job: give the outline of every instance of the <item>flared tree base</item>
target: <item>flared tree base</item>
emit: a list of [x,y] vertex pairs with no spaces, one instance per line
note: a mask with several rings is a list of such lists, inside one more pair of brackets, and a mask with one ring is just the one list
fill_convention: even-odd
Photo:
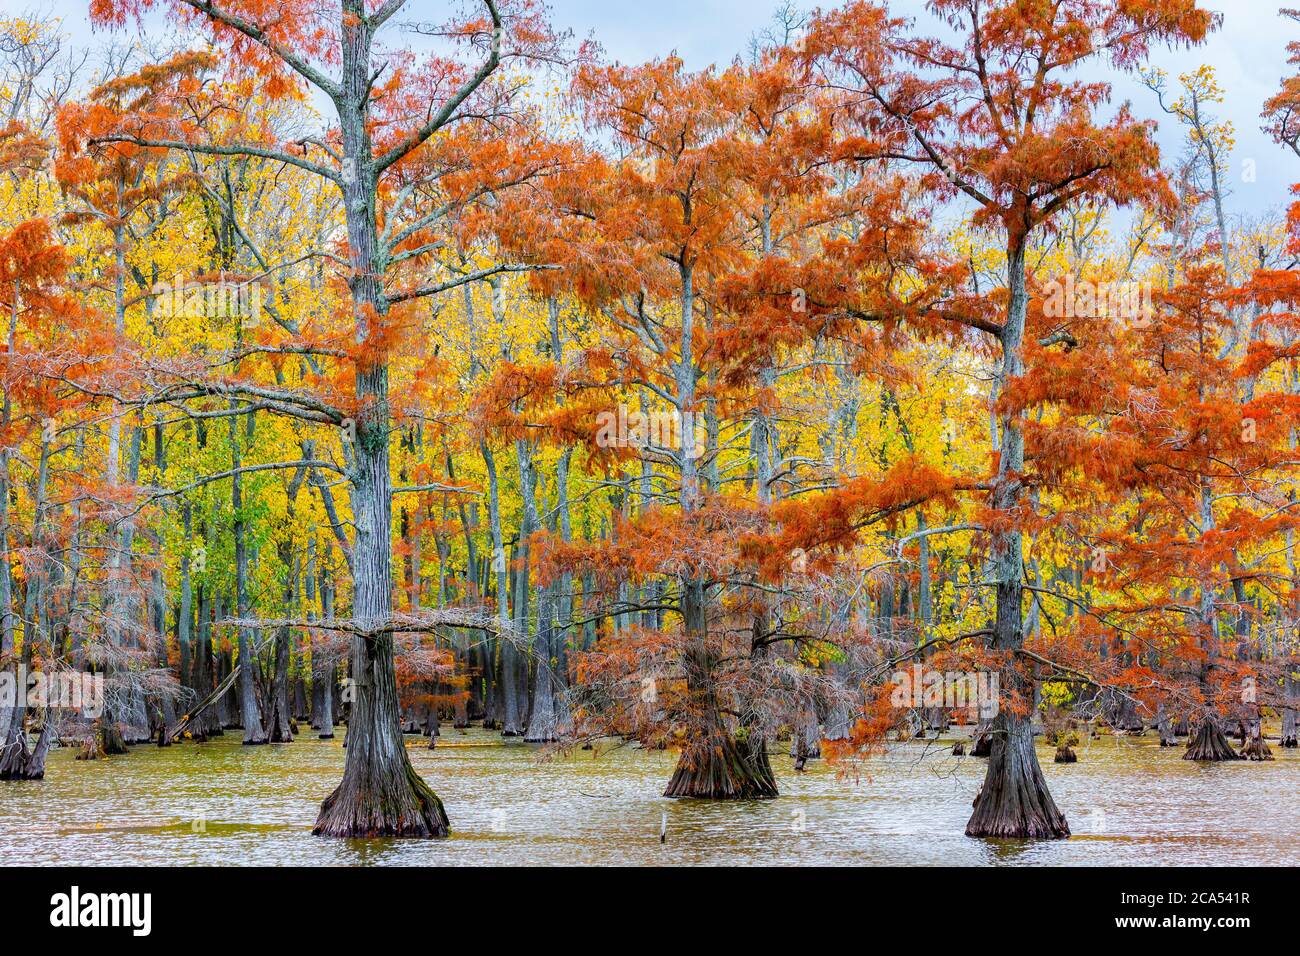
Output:
[[1077,762],[1077,754],[1068,746],[1061,746],[1057,748],[1054,758],[1054,763],[1073,763]]
[[105,756],[122,755],[128,753],[127,743],[118,724],[111,720],[102,720],[97,731],[100,743],[100,749]]
[[1198,761],[1220,761],[1242,759],[1241,755],[1236,752],[1214,719],[1205,719],[1199,724],[1194,735],[1189,741],[1183,759]]
[[346,774],[339,787],[324,801],[312,832],[316,835],[351,838],[395,837],[400,838],[446,838],[450,833],[449,822],[441,801],[407,760],[404,772],[375,780],[373,774]]
[[87,761],[107,759],[99,735],[94,732],[83,739],[75,758],[80,761]]
[[29,749],[27,735],[23,727],[23,714],[19,711],[14,715],[5,739],[0,744],[0,780],[39,780],[44,778],[46,759],[51,739],[51,729],[48,723],[43,727],[35,749]]
[[1274,760],[1272,752],[1261,736],[1256,736],[1249,740],[1239,753],[1240,757],[1256,761]]
[[1296,748],[1300,740],[1300,713],[1293,707],[1283,706],[1282,711],[1280,746],[1284,748]]
[[664,793],[665,797],[712,799],[771,799],[779,795],[764,747],[759,742],[752,745],[738,741],[728,733],[718,732],[699,744],[683,749],[677,767]]
[[1019,839],[1058,839],[1070,836],[1069,826],[1050,795],[1035,752],[1031,727],[1028,720],[1000,715],[995,726],[985,781],[974,803],[974,811],[966,829],[966,836]]

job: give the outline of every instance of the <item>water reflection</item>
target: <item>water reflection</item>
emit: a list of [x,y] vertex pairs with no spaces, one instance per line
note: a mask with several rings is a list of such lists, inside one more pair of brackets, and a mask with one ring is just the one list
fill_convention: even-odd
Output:
[[434,752],[410,737],[410,757],[445,802],[454,832],[448,841],[324,840],[309,834],[320,801],[338,784],[344,757],[341,739],[243,748],[236,733],[201,745],[137,748],[127,756],[92,764],[76,762],[70,749],[52,754],[46,781],[0,783],[0,863],[402,865],[475,864],[834,864],[1091,865],[1300,864],[1297,800],[1300,790],[1300,754],[1276,748],[1273,762],[1200,765],[1181,760],[1181,748],[1161,749],[1154,738],[1085,740],[1076,765],[1044,764],[1049,785],[1076,835],[1064,842],[974,841],[962,833],[986,765],[978,758],[955,758],[932,743],[903,744],[872,763],[861,780],[844,780],[818,760],[796,775],[787,756],[773,756],[782,798],[744,803],[665,799],[660,795],[677,759],[673,753],[623,746],[541,759],[537,748],[473,729],[447,733]]

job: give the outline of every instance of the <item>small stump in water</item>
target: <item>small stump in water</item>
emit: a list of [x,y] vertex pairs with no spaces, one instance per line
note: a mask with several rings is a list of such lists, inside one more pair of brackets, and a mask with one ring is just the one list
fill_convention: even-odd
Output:
[[1077,755],[1072,748],[1079,744],[1080,740],[1078,733],[1060,731],[1051,736],[1050,740],[1056,747],[1054,763],[1077,763]]
[[127,745],[119,725],[111,720],[100,718],[95,735],[99,743],[100,752],[106,756],[128,754]]
[[82,744],[76,756],[76,760],[94,760],[105,759],[106,757],[102,744],[97,734],[93,734],[83,740]]
[[1252,737],[1241,750],[1239,756],[1246,759],[1257,761],[1274,760],[1271,750],[1267,745],[1262,736]]
[[964,744],[962,741],[958,741],[953,744],[952,753],[953,756],[964,756],[966,753],[966,749]]

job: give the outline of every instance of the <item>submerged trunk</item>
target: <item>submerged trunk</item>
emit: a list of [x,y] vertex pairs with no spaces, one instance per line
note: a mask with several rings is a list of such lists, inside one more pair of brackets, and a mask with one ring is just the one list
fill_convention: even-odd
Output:
[[1207,715],[1201,720],[1189,742],[1183,759],[1202,761],[1217,761],[1241,759],[1232,746],[1213,716]]
[[807,702],[799,709],[791,737],[790,756],[795,760],[795,769],[802,770],[807,760],[821,758],[820,737],[820,730],[815,706],[811,702]]
[[312,833],[320,835],[351,837],[441,837],[449,834],[449,824],[441,802],[410,764],[398,720],[398,698],[393,659],[393,640],[390,633],[382,632],[353,639],[352,674],[355,694],[347,730],[345,772],[340,785],[323,803]]
[[1246,741],[1239,755],[1243,758],[1257,761],[1272,760],[1273,756],[1271,750],[1264,741],[1262,729],[1262,719],[1257,715],[1249,720],[1246,730]]
[[[319,739],[334,739],[334,688],[336,681],[336,665],[332,657],[323,647],[326,638],[319,634],[313,641],[312,658],[312,674],[315,706],[313,712],[313,728],[317,730]],[[321,616],[326,622],[333,619],[333,583],[327,571],[320,580],[320,596]]]
[[383,411],[357,423],[356,472],[353,482],[353,507],[356,535],[353,551],[354,619],[361,625],[378,625],[380,629],[354,636],[352,643],[353,698],[348,722],[344,776],[338,787],[324,802],[313,830],[314,834],[347,837],[443,837],[449,834],[449,824],[441,802],[410,764],[399,723],[399,702],[394,665],[392,632],[385,627],[392,614],[391,501],[386,403],[387,370],[378,368],[358,374],[358,393],[372,396]]
[[268,738],[270,742],[285,743],[292,742],[293,738],[292,734],[288,674],[291,636],[289,627],[282,627],[277,629],[275,641],[275,655],[274,674],[270,696],[270,708],[267,721]]
[[[972,837],[1057,838],[1069,836],[1069,827],[1048,791],[1034,747],[1030,716],[1037,699],[1032,680],[1022,677],[1013,656],[1024,645],[1023,594],[1024,561],[1021,532],[1014,526],[991,535],[991,554],[997,589],[992,648],[1013,658],[1003,672],[1010,690],[1019,696],[1018,706],[1002,706],[993,723],[989,761],[983,786],[977,797],[965,834]],[[1021,351],[1027,308],[1024,247],[1013,242],[1008,255],[1009,302],[1008,317],[1002,331],[1004,361],[999,381],[1003,386],[1025,372]],[[1000,513],[1013,516],[1023,505],[1024,440],[1018,414],[1009,414],[1003,417],[999,471],[992,495],[992,506]]]
[[529,722],[530,655],[526,651],[530,613],[530,552],[529,537],[539,529],[536,504],[537,478],[535,458],[529,441],[516,440],[516,449],[523,507],[514,573],[514,596],[513,621],[520,645],[507,641],[503,647],[503,671],[506,693],[506,710],[503,736],[523,735]]
[[[485,728],[492,729],[501,728],[506,736],[518,735],[519,728],[509,724],[517,710],[513,675],[514,671],[509,665],[510,593],[511,574],[505,551],[501,516],[498,478],[494,454],[486,442],[481,442],[480,447],[488,477],[489,521],[493,545],[492,569],[496,578],[497,617],[501,627],[502,635],[499,641],[491,641],[484,647],[485,665]],[[498,667],[501,678],[498,682]]]
[[663,795],[670,797],[691,797],[713,799],[753,799],[777,797],[778,793],[765,753],[749,743],[748,734],[741,743],[728,731],[713,689],[711,657],[704,642],[703,583],[689,578],[684,584],[684,614],[688,634],[700,635],[681,655],[686,678],[689,714],[688,728],[676,769]]
[[[263,728],[256,693],[256,666],[251,629],[241,624],[238,628],[238,686],[241,724],[244,730],[243,745],[258,745],[268,743],[269,737]],[[236,470],[232,477],[232,507],[234,515],[234,530],[236,585],[236,614],[242,621],[249,615],[247,532],[246,523],[242,510],[242,486],[241,477],[237,470],[241,467],[241,456],[236,416],[231,416],[232,468]]]
[[1069,836],[1069,828],[1047,789],[1036,754],[1029,719],[1004,711],[994,720],[988,771],[966,831],[967,836],[1042,839],[1054,839]]
[[[292,653],[292,631],[286,626],[277,629],[275,640],[274,669],[269,698],[267,729],[270,742],[293,742],[292,713],[290,697],[289,669]],[[292,618],[296,613],[297,571],[294,562],[292,542],[287,540],[280,543],[277,549],[280,564],[284,572],[283,601],[285,617]],[[292,496],[290,496],[289,514],[292,518]]]
[[1162,701],[1157,707],[1157,717],[1156,724],[1161,748],[1176,745],[1177,741],[1174,725],[1169,719]]
[[555,630],[555,587],[543,587],[539,595],[538,614],[538,631],[535,648],[536,663],[532,712],[525,738],[529,742],[551,742],[558,739],[559,714],[556,705],[556,682],[554,678],[554,669],[556,665]]
[[29,750],[27,733],[24,725],[25,707],[15,706],[11,711],[9,724],[0,753],[0,780],[38,780],[44,777],[46,759],[52,738],[52,717],[47,709],[44,715],[41,732],[34,748]]
[[1284,704],[1282,711],[1281,744],[1283,748],[1297,748],[1300,732],[1300,681],[1295,672],[1295,665],[1289,663],[1283,684]]

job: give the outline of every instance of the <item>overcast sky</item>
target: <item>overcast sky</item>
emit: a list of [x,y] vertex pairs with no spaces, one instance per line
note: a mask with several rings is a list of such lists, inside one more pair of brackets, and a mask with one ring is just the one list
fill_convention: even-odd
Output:
[[[1213,65],[1227,96],[1219,114],[1235,124],[1237,141],[1229,181],[1233,194],[1229,205],[1236,214],[1257,215],[1286,205],[1290,183],[1300,181],[1300,158],[1272,143],[1260,130],[1259,114],[1263,101],[1274,92],[1287,69],[1285,47],[1290,39],[1300,39],[1300,26],[1277,16],[1283,0],[1207,0],[1204,5],[1224,13],[1223,27],[1198,49],[1159,50],[1152,61],[1174,78],[1205,63]],[[775,0],[550,0],[553,24],[573,31],[579,38],[594,37],[603,47],[608,57],[625,62],[640,62],[676,51],[692,69],[729,61],[745,51],[749,37],[769,23]],[[1129,99],[1138,115],[1162,119],[1161,146],[1170,157],[1181,149],[1181,134],[1159,110],[1152,94],[1129,77],[1115,77],[1115,100]],[[0,10],[9,15],[34,10],[56,11],[79,42],[91,39],[84,0],[0,0]],[[436,20],[447,7],[443,0],[412,0],[412,19]],[[930,22],[922,0],[893,0],[891,7],[897,15],[916,16],[922,25]],[[1254,182],[1243,175],[1246,160],[1254,161]]]

